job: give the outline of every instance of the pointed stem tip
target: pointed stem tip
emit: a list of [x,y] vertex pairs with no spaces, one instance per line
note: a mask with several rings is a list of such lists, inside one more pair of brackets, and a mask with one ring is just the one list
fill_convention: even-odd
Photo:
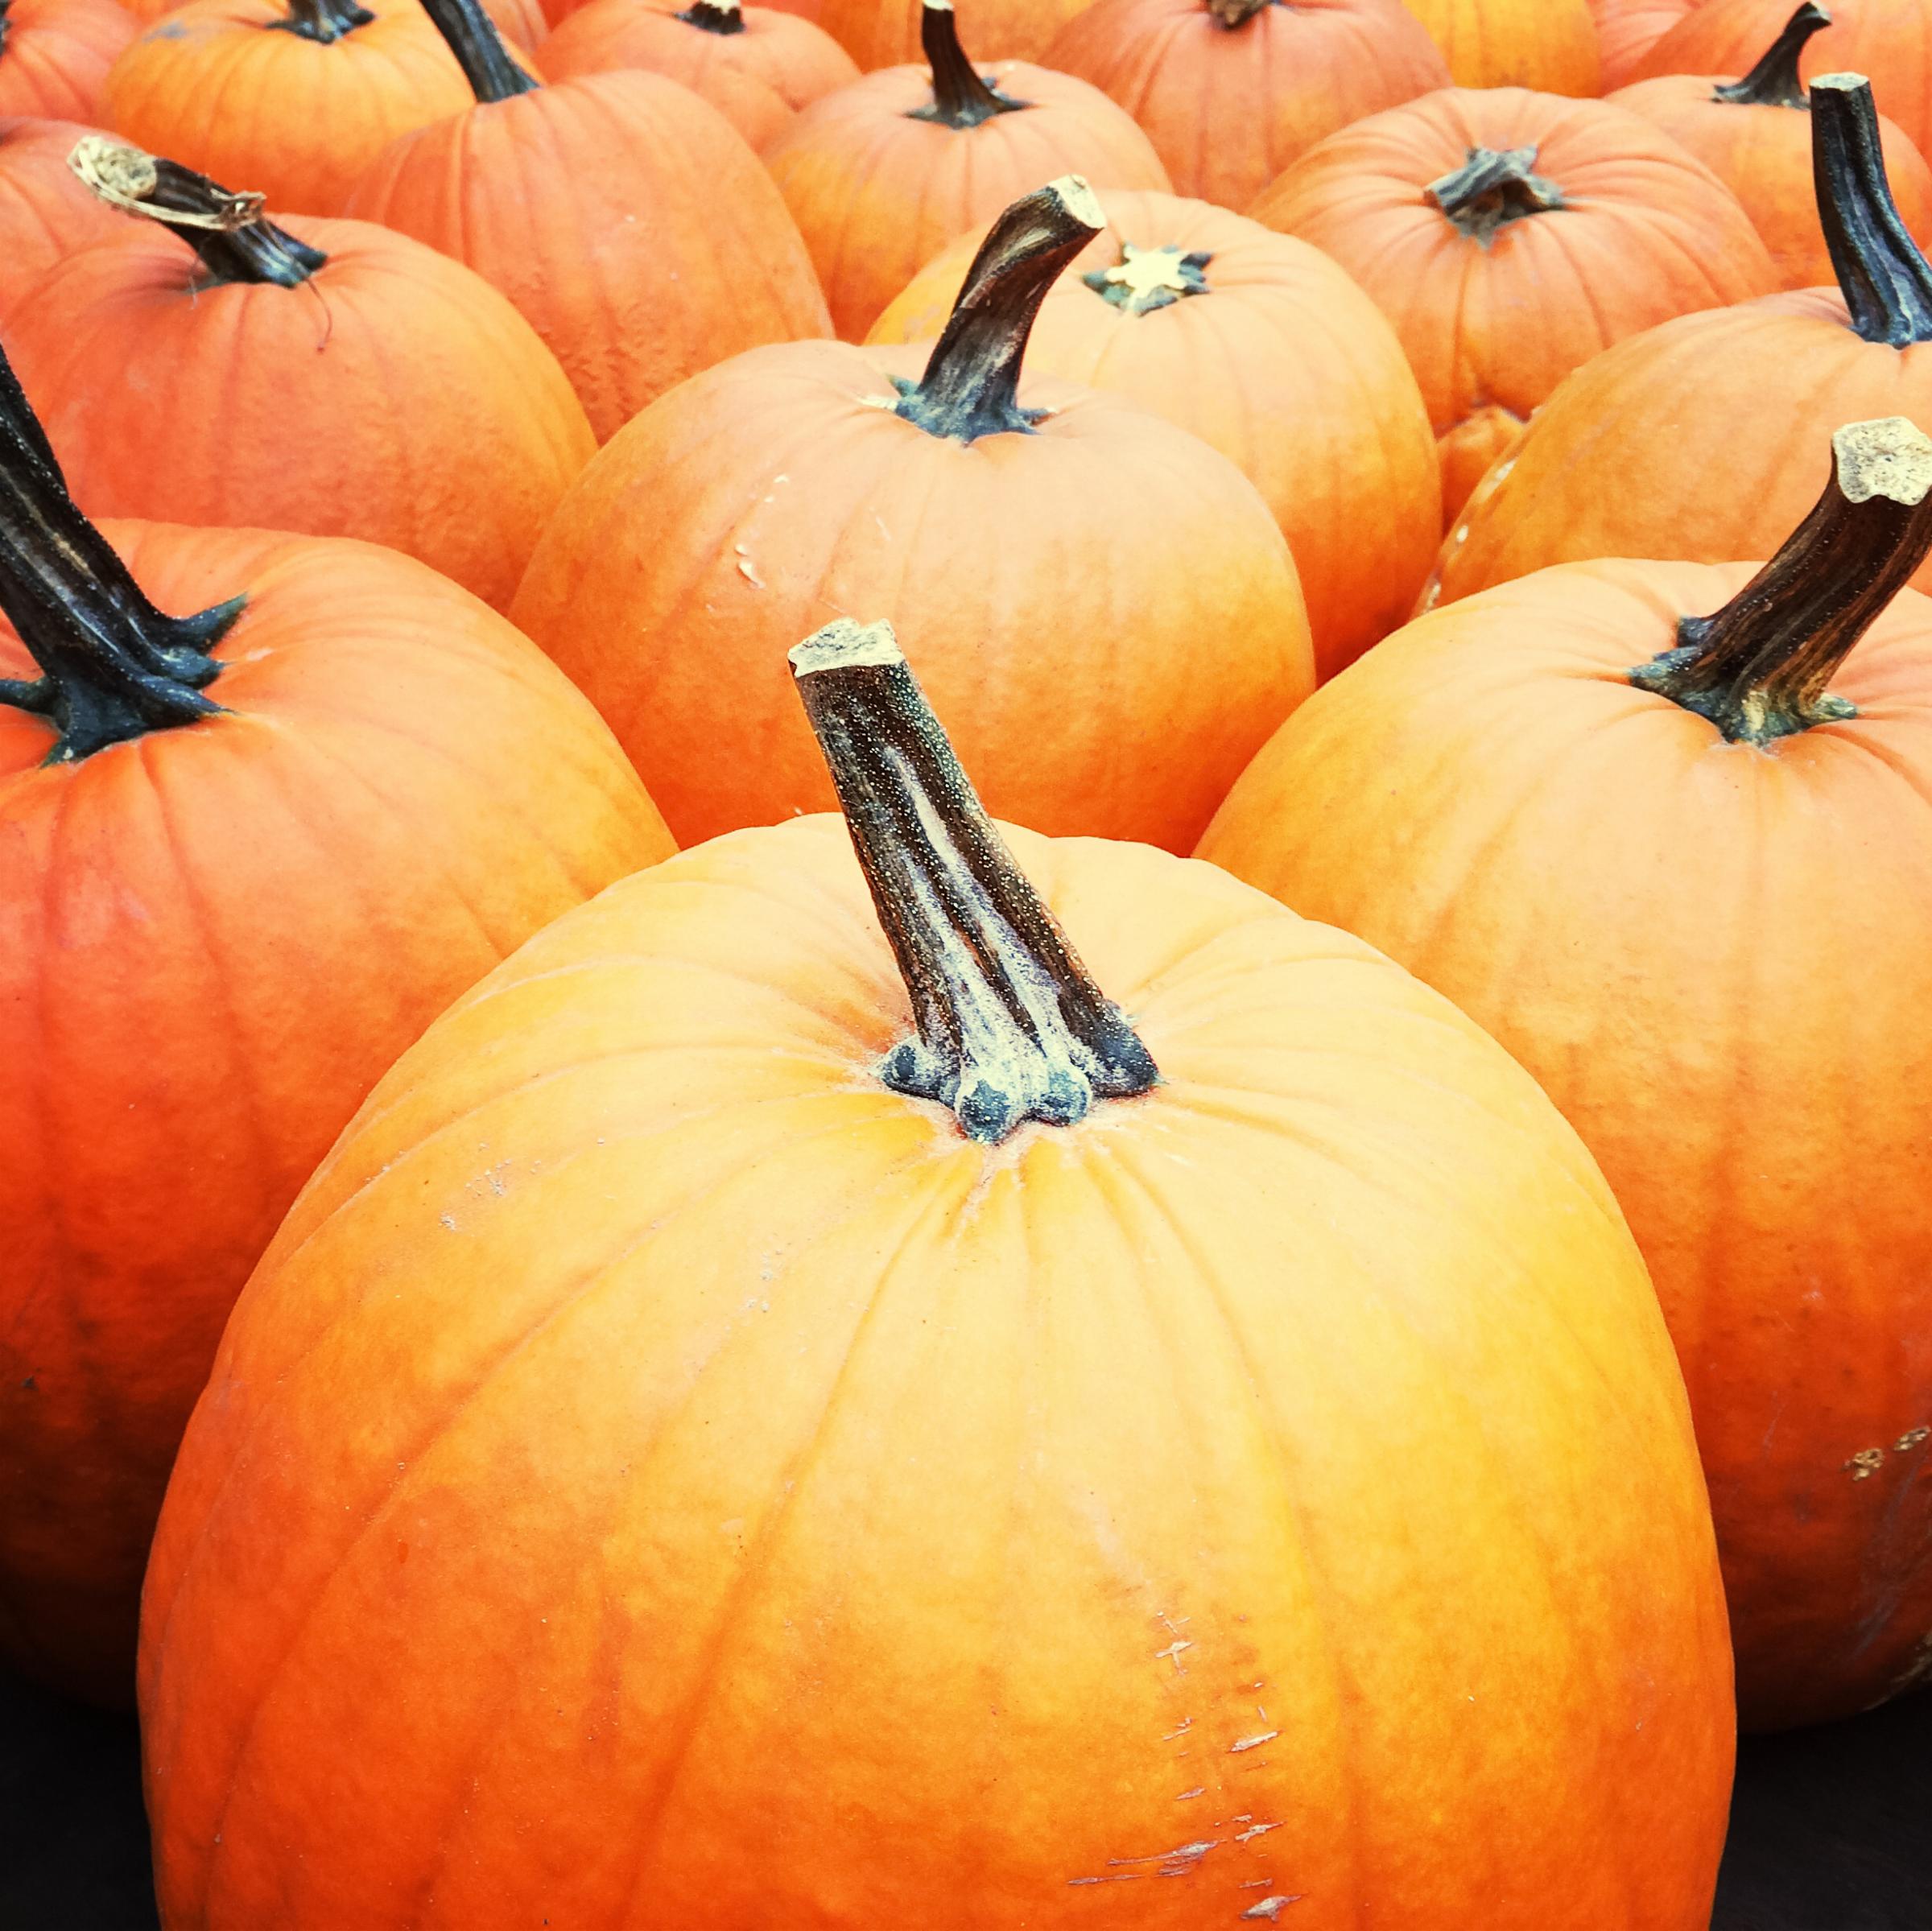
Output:
[[1831,24],[1831,15],[1808,0],[1792,14],[1778,38],[1748,74],[1736,82],[1718,85],[1713,90],[1713,98],[1725,104],[1806,109],[1810,105],[1799,72],[1800,57],[1813,35]]

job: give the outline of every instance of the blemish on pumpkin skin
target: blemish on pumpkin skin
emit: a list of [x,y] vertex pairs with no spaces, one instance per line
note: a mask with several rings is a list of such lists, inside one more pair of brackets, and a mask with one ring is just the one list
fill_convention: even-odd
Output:
[[1294,1895],[1277,1895],[1264,1899],[1241,1914],[1242,1921],[1274,1921],[1283,1909],[1301,1900],[1300,1894]]
[[1906,1454],[1932,1437],[1932,1426],[1922,1426],[1910,1430],[1899,1438],[1894,1445],[1895,1451]]
[[1880,1446],[1858,1451],[1842,1466],[1851,1473],[1854,1483],[1867,1479],[1881,1467],[1885,1459],[1885,1450]]
[[1276,1739],[1280,1734],[1278,1730],[1270,1730],[1236,1740],[1229,1746],[1229,1754],[1245,1753]]

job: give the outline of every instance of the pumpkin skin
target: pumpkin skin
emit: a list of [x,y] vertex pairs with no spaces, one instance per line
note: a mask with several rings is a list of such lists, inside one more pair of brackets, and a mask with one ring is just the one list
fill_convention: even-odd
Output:
[[1606,93],[1627,84],[1642,56],[1690,11],[1695,0],[1591,0],[1598,31],[1601,85]]
[[860,78],[857,68],[840,45],[806,19],[763,6],[710,10],[721,19],[741,20],[738,31],[715,31],[657,0],[592,0],[563,22],[544,45],[540,61],[546,76],[553,80],[622,68],[642,68],[663,75],[701,95],[724,116],[755,150],[770,142],[801,107]]
[[[229,712],[47,767],[47,723],[0,705],[0,1054],[10,1073],[0,1098],[0,1193],[10,1232],[0,1315],[0,1654],[76,1692],[107,1701],[130,1697],[138,1586],[169,1465],[233,1297],[303,1182],[378,1075],[443,1007],[547,920],[671,848],[661,819],[589,707],[502,619],[419,563],[376,547],[264,533],[122,523],[105,532],[164,609],[196,609],[245,591],[249,604],[215,652],[227,666],[206,692]],[[0,619],[0,677],[32,671],[11,629]]]
[[1103,187],[1167,190],[1168,177],[1147,138],[1121,109],[1083,80],[1022,63],[980,61],[976,66],[1005,95],[1030,104],[963,130],[910,116],[934,103],[931,74],[925,65],[902,65],[872,74],[805,107],[768,147],[763,157],[799,226],[824,291],[835,328],[842,339],[860,340],[891,299],[941,247],[1046,179],[1073,171]]
[[[516,46],[526,51],[534,49],[545,37],[548,28],[540,0],[481,0],[481,4],[503,34]],[[189,0],[119,0],[124,10],[145,23],[178,10]],[[374,12],[383,11],[383,0],[366,10]]]
[[349,201],[352,216],[399,230],[466,264],[508,296],[559,361],[600,439],[607,439],[646,404],[687,377],[745,348],[832,332],[824,301],[795,225],[757,158],[719,113],[677,83],[649,72],[592,75],[471,106],[467,112],[406,135],[379,157]]
[[1456,85],[1463,88],[1525,87],[1543,92],[1581,97],[1595,96],[1602,83],[1596,24],[1588,0],[1404,0],[1408,10],[1426,27],[1447,60]]
[[[1780,286],[1768,253],[1736,200],[1698,162],[1637,118],[1604,104],[1513,89],[1446,90],[1347,128],[1302,158],[1256,203],[1254,218],[1330,254],[1388,316],[1417,373],[1439,442],[1445,514],[1453,519],[1478,481],[1564,378],[1615,342],[1683,312],[1735,304]],[[1558,189],[1566,205],[1504,221],[1488,239],[1427,194],[1431,184],[1455,176],[1472,149],[1501,153],[1534,148],[1533,179]]]
[[97,119],[107,73],[136,31],[133,19],[109,0],[10,0],[0,19],[0,118],[21,117],[88,122]]
[[[1269,504],[1294,553],[1322,677],[1331,675],[1404,621],[1439,542],[1439,481],[1427,415],[1400,345],[1372,303],[1325,255],[1219,207],[1164,195],[1107,190],[1100,197],[1109,225],[1049,291],[1027,345],[1028,365],[1037,373],[1128,396],[1207,441],[1240,468]],[[1084,279],[1122,263],[1125,246],[1206,255],[1206,295],[1184,295],[1145,312],[1112,302]],[[873,328],[873,343],[930,341],[939,333],[982,236],[964,236],[929,263]]]
[[[922,0],[820,0],[808,11],[802,3],[795,9],[830,32],[865,72],[919,61],[922,52]],[[980,59],[1039,60],[1059,29],[1081,10],[1087,0],[972,0],[967,19],[967,35]]]
[[1288,1907],[1318,1931],[1373,1922],[1498,1931],[1692,1931],[1708,1914],[1732,1754],[1725,1635],[1687,1419],[1654,1302],[1608,1191],[1542,1094],[1459,1013],[1348,938],[1301,922],[1219,873],[1144,848],[1009,835],[1015,852],[1162,1063],[1162,1086],[989,1149],[875,1074],[908,1013],[841,826],[819,819],[724,839],[617,887],[538,938],[403,1058],[308,1188],[242,1298],[176,1471],[149,1578],[142,1666],[147,1789],[167,1931],[497,1930],[535,1921],[658,1931],[806,1924],[843,1931],[931,1918],[1005,1931],[1188,1931]]
[[366,222],[294,220],[289,230],[330,258],[306,284],[200,284],[180,238],[131,223],[119,239],[60,262],[10,312],[7,346],[84,509],[96,515],[171,514],[210,524],[270,526],[382,542],[419,558],[493,604],[507,603],[544,522],[595,449],[595,437],[559,366],[510,303],[468,270],[409,238]]
[[93,130],[76,123],[35,118],[0,120],[0,323],[14,302],[56,262],[80,248],[124,235],[126,221],[83,188],[66,163],[75,143]]
[[1397,0],[1301,0],[1291,7],[1266,0],[1231,27],[1203,0],[1098,0],[1061,31],[1046,55],[1046,65],[1080,76],[1103,89],[1146,128],[1178,192],[1244,211],[1278,172],[1323,138],[1353,121],[1450,85],[1449,70],[1429,36]]
[[[1751,579],[1753,567],[1616,561],[1573,563],[1528,576],[1417,621],[1295,716],[1235,788],[1200,847],[1202,856],[1370,941],[1451,997],[1534,1073],[1599,1157],[1649,1264],[1684,1366],[1719,1525],[1746,1725],[1767,1728],[1850,1714],[1908,1685],[1932,1623],[1932,1469],[1924,1442],[1932,1411],[1932,1232],[1922,1207],[1932,1171],[1932,1045],[1922,1019],[1932,989],[1924,935],[1932,903],[1924,793],[1932,783],[1932,602],[1905,592],[1832,683],[1860,714],[1760,748],[1726,742],[1706,720],[1629,683],[1629,671],[1674,644],[1679,616],[1715,609]],[[1843,996],[1856,955],[1856,1001]]]

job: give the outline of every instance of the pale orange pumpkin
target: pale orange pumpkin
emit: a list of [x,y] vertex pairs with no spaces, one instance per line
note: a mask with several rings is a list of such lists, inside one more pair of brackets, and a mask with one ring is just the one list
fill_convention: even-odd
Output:
[[107,73],[137,31],[133,19],[109,0],[0,0],[0,118],[27,117],[90,122],[98,118]]
[[1602,87],[1605,93],[1625,85],[1649,49],[1689,12],[1695,0],[1591,0],[1598,31]]

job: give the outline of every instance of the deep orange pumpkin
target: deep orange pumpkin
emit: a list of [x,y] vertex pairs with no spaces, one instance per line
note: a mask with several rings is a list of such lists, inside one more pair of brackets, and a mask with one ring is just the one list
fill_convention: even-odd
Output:
[[[1807,97],[1798,72],[1801,51],[1810,38],[1830,23],[1831,15],[1807,0],[1748,74],[1735,77],[1666,76],[1636,83],[1612,97],[1616,103],[1648,119],[1709,167],[1741,201],[1773,254],[1783,287],[1800,289],[1830,285],[1835,274],[1817,211]],[[1903,130],[1881,115],[1879,130],[1887,175],[1900,214],[1912,233],[1932,235],[1932,171]]]
[[[1804,514],[1823,481],[1822,442],[1843,421],[1903,411],[1932,425],[1932,271],[1890,204],[1870,89],[1860,76],[1825,76],[1813,83],[1810,120],[1818,153],[1821,221],[1843,275],[1843,294],[1792,293],[1678,319],[1616,345],[1563,382],[1515,446],[1480,483],[1441,553],[1424,600],[1443,603],[1558,562],[1612,555],[1718,561],[1771,554]],[[1932,590],[1932,565],[1915,580]]]
[[[924,50],[925,22],[923,0],[819,0],[807,16],[825,27],[865,72],[920,61]],[[968,36],[984,59],[1038,60],[1059,28],[1080,10],[1086,0],[968,0]]]
[[8,1256],[0,1281],[0,1655],[83,1694],[123,1701],[130,1694],[138,1589],[168,1467],[233,1298],[302,1183],[378,1076],[443,1006],[549,919],[670,849],[661,822],[608,733],[567,682],[498,617],[417,563],[369,546],[260,533],[122,523],[97,534],[73,508],[11,376],[0,361],[0,1205]]
[[476,97],[469,111],[405,135],[378,157],[348,201],[349,214],[407,233],[469,266],[508,296],[560,361],[600,439],[608,438],[651,400],[696,372],[751,346],[831,333],[826,305],[797,229],[758,158],[720,114],[685,87],[647,72],[613,72],[539,86],[514,63],[475,0],[424,0],[468,75]]
[[1315,679],[1308,629],[1292,561],[1265,504],[1229,461],[1195,437],[1125,400],[1063,384],[1018,382],[1026,335],[1046,288],[1105,225],[1083,184],[1067,180],[1023,199],[995,226],[940,343],[929,356],[829,344],[788,345],[739,357],[660,398],[600,452],[547,529],[512,610],[515,621],[555,657],[613,726],[683,843],[824,807],[828,781],[780,670],[787,644],[825,614],[882,608],[902,627],[923,682],[943,694],[995,809],[1043,828],[1190,845],[1235,775]]
[[860,78],[857,68],[838,43],[808,21],[765,6],[740,6],[737,0],[698,0],[677,10],[675,0],[593,0],[568,17],[543,44],[540,64],[552,81],[621,68],[644,68],[689,87],[722,113],[754,148],[764,147],[801,107]]
[[1521,87],[1571,96],[1594,96],[1602,83],[1596,24],[1587,0],[1404,0],[1408,10],[1424,24],[1446,57],[1457,85],[1466,88]]
[[1327,134],[1364,116],[1450,85],[1449,70],[1426,33],[1397,0],[1304,0],[1290,6],[1273,0],[1100,0],[1070,22],[1046,51],[1046,64],[1088,79],[1121,105],[1147,131],[1178,192],[1242,211],[1282,169]]
[[960,50],[950,4],[927,0],[927,64],[892,68],[821,98],[799,113],[766,151],[765,159],[805,237],[840,336],[861,340],[886,304],[939,248],[1048,179],[1075,171],[1101,186],[1166,189],[1169,180],[1145,134],[1100,91],[1070,76],[1009,61],[980,72]]
[[1613,343],[1678,314],[1741,302],[1780,286],[1769,254],[1733,195],[1676,143],[1637,117],[1608,105],[1513,89],[1447,90],[1344,129],[1305,156],[1255,204],[1254,218],[1330,254],[1383,309],[1415,368],[1440,444],[1444,511],[1453,519],[1484,472],[1566,376]]
[[1925,1677],[1932,1660],[1932,601],[1898,588],[1932,545],[1932,440],[1897,419],[1843,432],[1823,503],[1754,583],[1752,567],[1599,561],[1542,572],[1417,622],[1298,713],[1232,792],[1200,850],[1238,875],[1363,936],[1451,997],[1534,1072],[1600,1159],[1649,1262],[1688,1379],[1724,1554],[1744,1721],[1761,1727],[1846,1715]]
[[1686,15],[1695,0],[1591,0],[1598,31],[1602,87],[1606,93],[1629,81],[1639,61],[1655,43]]
[[[1323,254],[1208,203],[1156,194],[1108,190],[1099,196],[1108,224],[1047,294],[1027,347],[1034,373],[1117,392],[1150,407],[1216,447],[1244,471],[1269,504],[1294,555],[1322,676],[1330,675],[1405,620],[1439,543],[1439,494],[1429,419],[1401,345],[1372,303]],[[984,236],[975,233],[941,253],[886,311],[869,338],[875,343],[930,342],[940,333]]]
[[123,233],[124,220],[81,186],[67,164],[67,158],[76,142],[92,131],[80,124],[35,118],[0,120],[0,324],[12,303],[58,260],[78,249]]
[[171,1484],[144,1602],[143,1738],[167,1931],[509,1931],[539,1923],[646,1931],[969,1924],[982,1931],[1180,1931],[1269,1922],[1495,1931],[1695,1931],[1708,1921],[1732,1755],[1727,1640],[1688,1416],[1654,1299],[1608,1189],[1545,1096],[1472,1023],[1385,960],[1208,868],[1141,848],[995,830],[882,627],[840,623],[792,653],[853,832],[822,818],[721,840],[618,886],[535,939],[404,1057],[307,1190],[242,1297]]
[[107,73],[136,31],[134,19],[109,0],[0,0],[0,118],[24,117],[89,122],[97,119]]
[[596,447],[589,425],[556,361],[510,303],[472,272],[408,237],[365,222],[299,221],[286,231],[259,216],[259,197],[235,196],[188,171],[101,142],[95,169],[129,177],[124,197],[160,224],[188,217],[245,225],[227,228],[128,225],[122,238],[64,259],[12,308],[7,345],[62,454],[77,498],[90,513],[277,527],[384,542],[421,559],[493,603],[507,601],[546,519]]

